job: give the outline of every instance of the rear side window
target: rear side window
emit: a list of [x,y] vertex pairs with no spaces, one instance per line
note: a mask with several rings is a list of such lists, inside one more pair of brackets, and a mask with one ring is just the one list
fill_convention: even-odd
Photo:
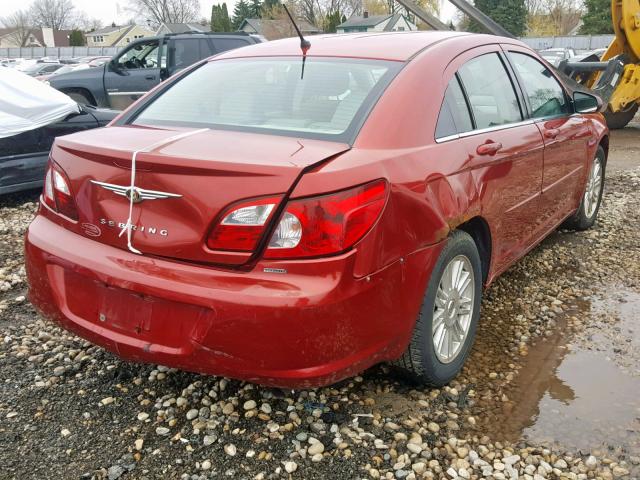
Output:
[[217,38],[213,41],[218,52],[222,52],[245,46],[249,44],[246,40],[237,38]]
[[516,94],[507,72],[497,53],[483,55],[471,60],[461,67],[458,73],[466,91],[476,124],[476,128],[480,129],[518,122],[522,120],[522,116]]
[[[201,59],[210,56],[208,47],[205,42],[202,46],[200,39],[176,39],[174,42],[174,48],[170,52],[170,64],[174,66],[175,69],[182,69],[187,67]],[[201,53],[201,47],[203,47],[207,50]]]
[[531,116],[534,118],[540,118],[565,114],[569,113],[569,108],[568,103],[564,94],[564,90],[549,70],[539,61],[525,54],[509,52],[509,57],[522,82],[531,110]]
[[209,40],[210,39],[201,39],[199,40],[200,44],[200,53],[202,58],[206,58],[216,53],[212,45]]
[[465,98],[457,77],[455,77],[449,82],[439,116],[435,136],[437,139],[473,130],[472,122]]

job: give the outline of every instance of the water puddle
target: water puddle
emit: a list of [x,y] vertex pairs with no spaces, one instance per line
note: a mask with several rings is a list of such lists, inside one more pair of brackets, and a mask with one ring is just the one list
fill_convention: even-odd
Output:
[[[515,379],[513,388],[508,394],[510,401],[506,404],[497,433],[511,441],[525,438],[535,443],[586,452],[604,449],[620,449],[632,455],[640,455],[640,293],[619,291],[609,297],[580,303],[577,309],[560,321],[557,333],[547,339],[539,339],[536,345],[532,346],[522,368]],[[567,320],[572,314],[583,323],[575,336],[568,333]]]

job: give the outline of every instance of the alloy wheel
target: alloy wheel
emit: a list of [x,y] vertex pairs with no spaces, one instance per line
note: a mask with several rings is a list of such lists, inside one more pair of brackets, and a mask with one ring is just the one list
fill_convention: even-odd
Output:
[[473,310],[475,295],[475,289],[474,272],[470,261],[465,255],[458,255],[447,264],[440,279],[436,295],[432,326],[432,338],[435,354],[441,363],[451,363],[461,351],[469,332]]
[[594,215],[597,208],[602,186],[602,165],[600,159],[596,157],[594,160],[590,173],[584,197],[584,209],[586,217],[590,219]]

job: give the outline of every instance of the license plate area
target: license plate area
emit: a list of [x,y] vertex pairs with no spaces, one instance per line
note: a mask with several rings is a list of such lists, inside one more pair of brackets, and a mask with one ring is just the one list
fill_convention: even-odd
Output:
[[65,275],[66,306],[73,314],[98,326],[152,343],[173,347],[181,347],[193,340],[198,341],[207,333],[211,326],[215,315],[214,310],[206,308],[165,299],[155,296],[144,295],[133,291],[105,284],[106,283],[66,270]]
[[106,324],[110,328],[117,329],[127,333],[133,333],[140,335],[151,330],[151,321],[154,308],[154,304],[157,300],[114,287],[98,285],[96,289],[97,295],[97,307],[98,305],[97,318],[98,322]]

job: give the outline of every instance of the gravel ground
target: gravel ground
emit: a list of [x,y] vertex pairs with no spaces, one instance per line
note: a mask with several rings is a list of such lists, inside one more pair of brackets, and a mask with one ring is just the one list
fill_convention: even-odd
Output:
[[[0,198],[0,479],[117,478],[352,479],[484,478],[540,480],[544,478],[640,478],[640,348],[637,321],[640,303],[640,163],[618,155],[615,135],[612,140],[611,167],[599,223],[591,231],[579,233],[557,231],[504,275],[485,294],[478,338],[464,370],[451,385],[442,389],[417,388],[399,381],[382,365],[332,387],[294,392],[266,388],[223,378],[202,376],[160,367],[127,363],[39,318],[27,301],[21,239],[36,206],[34,193]],[[639,131],[620,145],[621,150],[640,143]],[[598,400],[601,390],[612,390],[614,396]],[[580,399],[594,399],[578,409]]]

